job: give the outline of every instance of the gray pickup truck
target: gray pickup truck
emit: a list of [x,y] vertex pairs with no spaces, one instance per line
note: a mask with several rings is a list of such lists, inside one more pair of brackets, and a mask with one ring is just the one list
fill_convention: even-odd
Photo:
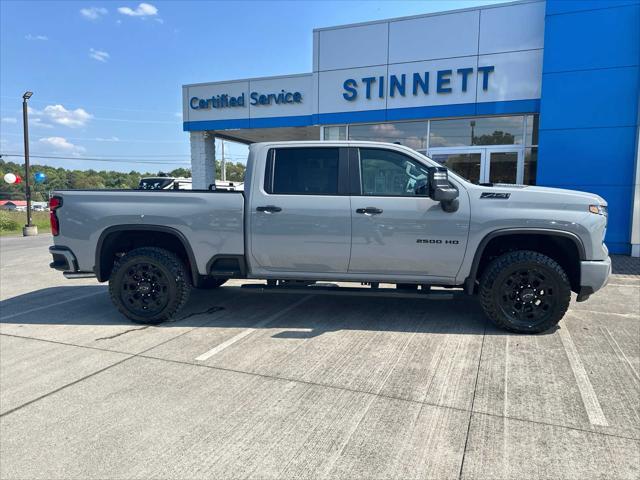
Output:
[[324,142],[257,143],[250,146],[244,192],[183,190],[55,191],[50,203],[53,238],[51,267],[65,272],[66,277],[95,275],[100,282],[109,281],[110,296],[118,309],[134,322],[159,323],[172,317],[186,304],[191,288],[217,288],[230,278],[266,279],[266,288],[296,287],[309,288],[321,281],[360,282],[378,289],[380,283],[396,284],[398,294],[425,295],[431,286],[455,288],[477,295],[487,316],[500,327],[519,332],[543,332],[558,323],[569,306],[572,290],[582,302],[606,284],[612,265],[603,241],[607,222],[607,202],[591,193],[520,185],[474,185],[424,155],[400,145],[369,142]]

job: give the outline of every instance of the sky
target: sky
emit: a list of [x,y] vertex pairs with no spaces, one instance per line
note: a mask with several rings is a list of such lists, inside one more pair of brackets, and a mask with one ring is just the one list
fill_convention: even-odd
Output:
[[[145,3],[115,0],[104,2],[13,1],[0,0],[0,152],[5,159],[23,163],[23,155],[22,96],[26,90],[34,92],[29,102],[30,151],[33,163],[79,169],[132,171],[166,171],[190,165],[188,133],[182,131],[181,85],[185,84],[310,72],[312,68],[312,30],[316,28],[498,3],[504,0],[342,1],[209,1],[151,1]],[[245,161],[246,147],[225,142],[225,151],[229,161]]]

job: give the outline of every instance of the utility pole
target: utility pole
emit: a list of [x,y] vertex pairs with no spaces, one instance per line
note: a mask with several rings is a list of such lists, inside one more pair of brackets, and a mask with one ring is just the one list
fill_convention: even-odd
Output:
[[33,92],[28,91],[23,94],[23,121],[24,143],[25,175],[25,191],[27,214],[27,223],[23,229],[23,236],[33,236],[38,234],[37,227],[32,224],[30,177],[29,150],[28,116],[28,109],[27,102],[33,94]]
[[224,139],[221,139],[221,180],[226,183],[226,162],[224,148]]

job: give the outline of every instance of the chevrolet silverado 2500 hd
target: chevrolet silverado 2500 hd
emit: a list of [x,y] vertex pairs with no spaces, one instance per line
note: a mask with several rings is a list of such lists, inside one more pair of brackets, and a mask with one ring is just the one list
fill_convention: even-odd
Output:
[[601,197],[583,192],[518,185],[475,185],[423,155],[402,145],[349,141],[256,143],[250,146],[244,192],[182,190],[56,191],[49,202],[54,239],[52,267],[65,272],[65,277],[95,275],[100,282],[109,281],[110,296],[118,309],[134,322],[159,323],[174,316],[185,305],[191,288],[216,288],[230,278],[265,279],[269,285],[293,284],[308,285],[322,280],[395,284],[404,290],[440,286],[463,288],[467,294],[477,294],[487,316],[500,327],[519,332],[543,332],[556,324],[565,315],[573,291],[581,302],[606,284],[612,265],[603,241],[607,222],[607,204]]

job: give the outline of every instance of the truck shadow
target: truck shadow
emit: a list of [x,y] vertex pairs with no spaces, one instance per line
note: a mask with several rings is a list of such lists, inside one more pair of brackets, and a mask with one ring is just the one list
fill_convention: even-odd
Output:
[[[356,330],[443,334],[506,335],[510,333],[495,327],[487,321],[476,299],[462,295],[446,300],[403,298],[348,296],[311,295],[308,291],[297,293],[264,293],[247,290],[236,286],[226,286],[215,290],[194,290],[191,299],[176,319],[154,326],[155,328],[195,327],[218,328],[266,328],[278,330],[271,337],[277,339],[305,339],[340,330]],[[136,325],[120,314],[112,304],[105,285],[49,287],[0,301],[0,326],[15,325],[66,325],[75,327],[104,325],[132,327]],[[310,297],[293,310],[284,310],[305,297]]]

